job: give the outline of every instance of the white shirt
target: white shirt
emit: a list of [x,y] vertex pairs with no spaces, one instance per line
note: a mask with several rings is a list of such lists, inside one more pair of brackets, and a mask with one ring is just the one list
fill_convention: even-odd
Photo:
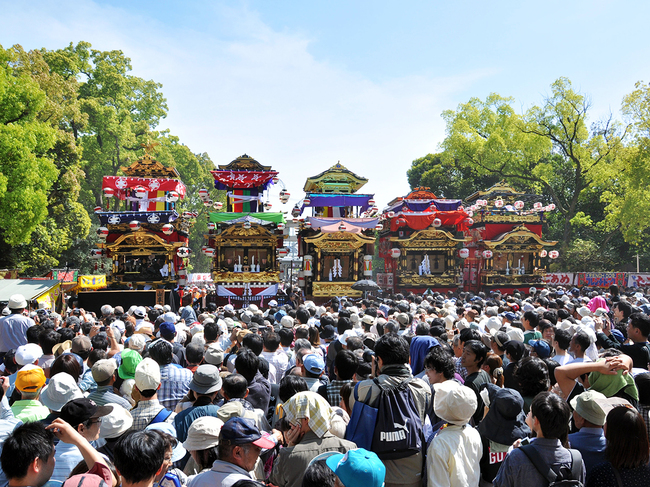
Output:
[[[279,383],[289,365],[289,360],[286,354],[279,348],[274,352],[262,351],[261,357],[265,358],[270,365],[269,380],[272,383]],[[271,370],[274,369],[274,374],[272,378],[271,374]]]
[[427,466],[428,486],[446,486],[455,487],[478,486],[480,477],[480,460],[482,456],[483,449],[480,435],[477,430],[468,425],[464,427],[450,424],[434,437],[427,451]]

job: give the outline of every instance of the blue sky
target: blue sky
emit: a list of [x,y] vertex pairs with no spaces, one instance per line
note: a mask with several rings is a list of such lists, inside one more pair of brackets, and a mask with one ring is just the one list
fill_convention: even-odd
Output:
[[100,50],[121,49],[133,60],[133,74],[162,83],[170,110],[162,125],[176,135],[195,152],[207,152],[215,163],[226,163],[245,152],[276,169],[293,197],[290,203],[300,200],[304,180],[338,161],[370,180],[363,192],[374,192],[380,205],[408,191],[406,171],[414,159],[436,151],[446,129],[439,114],[475,96],[483,98],[492,92],[515,97],[518,111],[540,103],[554,80],[564,75],[592,99],[592,121],[612,112],[618,118],[621,99],[640,80],[650,81],[646,33],[650,2],[602,1],[492,2],[460,1],[185,1],[102,1],[79,0],[0,2],[3,17],[0,44],[6,47],[19,42],[23,47],[55,49],[84,39]]

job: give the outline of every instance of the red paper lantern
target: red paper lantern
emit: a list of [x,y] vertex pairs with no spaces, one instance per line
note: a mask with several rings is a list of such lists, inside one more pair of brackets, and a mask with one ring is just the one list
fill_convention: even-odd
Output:
[[107,198],[111,198],[114,196],[115,192],[116,191],[112,188],[108,187],[106,188],[104,188],[104,194]]
[[306,197],[303,201],[303,205],[307,207],[310,206],[311,202],[310,198]]
[[129,223],[129,227],[132,231],[136,231],[140,229],[140,222],[135,220]]
[[368,206],[371,207],[375,206],[376,203],[374,199],[369,199],[367,203]]
[[549,258],[553,259],[557,259],[559,257],[559,253],[557,250],[553,250],[548,253]]
[[485,259],[489,259],[493,257],[493,252],[490,250],[484,250],[482,254]]
[[466,221],[469,226],[472,226],[474,224],[474,220],[471,218],[467,218]]

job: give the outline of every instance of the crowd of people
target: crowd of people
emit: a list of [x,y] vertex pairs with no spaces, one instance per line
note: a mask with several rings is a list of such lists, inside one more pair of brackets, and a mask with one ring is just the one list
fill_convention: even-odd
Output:
[[544,288],[512,293],[434,293],[358,300],[334,299],[322,306],[310,301],[282,306],[271,300],[266,308],[190,304],[174,311],[168,306],[103,306],[97,314],[74,307],[62,315],[43,309],[29,311],[23,295],[12,296],[0,319],[0,445],[0,486],[132,487],[252,487],[266,484],[281,487],[546,486],[556,481],[591,486],[650,486],[650,345],[650,302],[642,292],[620,292],[614,285],[607,290]]

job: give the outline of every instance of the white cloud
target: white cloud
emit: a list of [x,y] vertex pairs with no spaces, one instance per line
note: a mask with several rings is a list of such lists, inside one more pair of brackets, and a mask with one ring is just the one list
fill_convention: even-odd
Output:
[[[330,63],[316,59],[309,52],[310,39],[300,35],[274,31],[264,24],[256,13],[244,9],[211,8],[205,10],[205,15],[213,19],[215,30],[203,31],[177,28],[120,8],[99,5],[89,1],[35,3],[28,7],[2,2],[4,21],[0,41],[5,46],[20,42],[25,47],[60,48],[72,41],[87,40],[98,50],[121,49],[132,59],[135,75],[162,82],[170,113],[160,126],[168,129],[195,152],[207,152],[215,163],[227,163],[245,152],[276,169],[296,201],[301,198],[305,179],[322,171],[340,160],[342,164],[371,181],[362,191],[375,193],[379,206],[407,192],[406,172],[412,160],[435,150],[444,136],[444,124],[440,116],[443,109],[455,107],[454,94],[491,73],[477,72],[458,77],[438,78],[413,77],[396,72],[393,79],[382,83],[372,82],[361,73],[346,71]],[[220,35],[220,26],[228,26],[228,33]],[[275,210],[280,202],[273,200]]]

